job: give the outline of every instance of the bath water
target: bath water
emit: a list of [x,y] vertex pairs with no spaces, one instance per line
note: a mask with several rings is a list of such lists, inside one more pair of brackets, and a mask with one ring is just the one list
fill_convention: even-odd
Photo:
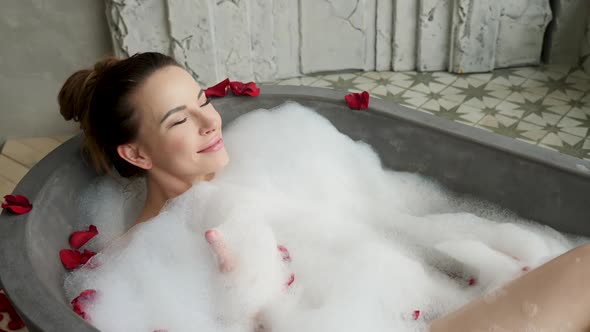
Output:
[[[98,295],[84,308],[92,324],[102,331],[253,331],[262,327],[267,331],[427,331],[429,322],[480,296],[492,293],[504,284],[579,244],[580,240],[567,237],[549,228],[523,220],[497,207],[471,199],[456,197],[435,183],[417,175],[384,169],[377,155],[370,146],[342,134],[327,120],[313,111],[295,103],[288,103],[271,110],[258,110],[239,117],[224,130],[224,139],[231,161],[212,181],[200,183],[167,205],[156,218],[129,229],[137,215],[144,195],[141,181],[102,179],[93,185],[80,201],[84,214],[79,228],[95,223],[101,233],[84,247],[100,252],[84,267],[67,275],[64,284],[69,301],[86,289],[95,289]],[[220,274],[217,261],[204,237],[205,230],[216,228],[224,239],[236,265],[231,272]],[[278,245],[287,248],[290,258],[286,260]]]

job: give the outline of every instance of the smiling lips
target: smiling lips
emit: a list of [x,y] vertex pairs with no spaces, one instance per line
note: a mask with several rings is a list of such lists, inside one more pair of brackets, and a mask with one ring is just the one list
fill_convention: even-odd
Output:
[[220,137],[216,139],[215,139],[203,149],[197,152],[198,153],[204,153],[215,152],[219,150],[224,147],[223,137]]

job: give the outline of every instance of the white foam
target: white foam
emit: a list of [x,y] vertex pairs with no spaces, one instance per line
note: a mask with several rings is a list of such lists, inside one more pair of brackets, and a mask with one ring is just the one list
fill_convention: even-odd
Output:
[[[237,118],[223,134],[231,162],[213,181],[199,184],[167,205],[157,217],[134,228],[112,243],[112,238],[123,233],[123,220],[137,211],[137,205],[121,195],[112,183],[103,183],[95,195],[101,204],[84,206],[101,233],[91,246],[102,252],[83,268],[68,275],[65,282],[66,295],[71,300],[84,289],[97,289],[100,295],[87,311],[95,326],[104,331],[252,331],[260,323],[274,331],[426,331],[430,321],[457,308],[477,296],[520,275],[524,266],[534,267],[572,247],[572,242],[554,231],[532,225],[489,205],[453,197],[438,185],[416,175],[384,170],[376,153],[367,145],[341,134],[325,119],[309,109],[290,103],[273,110],[259,110]],[[223,275],[203,235],[209,228],[217,228],[224,237],[235,262],[235,269]],[[290,252],[293,261],[284,263],[276,245],[285,245]],[[291,273],[295,273],[295,282],[287,288]],[[470,276],[477,279],[477,285],[467,285]],[[93,201],[90,193],[85,201]]]

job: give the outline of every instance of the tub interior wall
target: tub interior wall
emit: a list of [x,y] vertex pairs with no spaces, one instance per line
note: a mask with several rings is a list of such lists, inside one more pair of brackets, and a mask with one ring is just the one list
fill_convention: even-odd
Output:
[[[585,219],[590,213],[590,204],[583,194],[590,186],[590,180],[546,165],[406,121],[368,112],[350,112],[337,103],[310,98],[291,98],[304,105],[311,107],[326,117],[342,132],[357,140],[362,140],[372,145],[381,156],[384,166],[396,170],[417,172],[440,182],[449,189],[459,193],[467,193],[491,201],[514,211],[523,217],[532,219],[562,231],[590,236],[590,224]],[[82,159],[79,149],[81,138],[75,137],[59,149],[69,150],[66,157],[60,156],[60,167],[52,171],[35,200],[41,203],[33,210],[27,232],[27,238],[31,263],[40,279],[52,296],[67,305],[63,290],[63,279],[65,271],[60,262],[58,254],[60,249],[68,248],[68,238],[78,221],[77,198],[96,174]],[[213,103],[221,113],[225,126],[240,115],[258,108],[270,108],[283,103],[285,99],[280,96],[261,97],[254,99],[244,99],[237,103],[230,98],[217,100]],[[47,158],[58,158],[51,155]]]

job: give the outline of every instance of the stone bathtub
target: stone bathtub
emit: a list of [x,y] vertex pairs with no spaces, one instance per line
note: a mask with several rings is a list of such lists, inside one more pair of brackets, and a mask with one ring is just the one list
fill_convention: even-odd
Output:
[[[258,98],[227,97],[213,102],[227,124],[240,115],[256,108],[269,108],[290,100],[312,107],[329,119],[341,131],[355,139],[360,139],[372,145],[379,153],[385,166],[393,169],[419,173],[436,180],[457,193],[467,194],[496,203],[519,214],[564,232],[590,236],[590,163],[546,149],[463,125],[427,114],[406,109],[396,104],[372,98],[369,111],[352,111],[345,105],[344,92],[325,89],[301,87],[271,86],[262,88],[262,94]],[[0,217],[0,281],[31,331],[97,331],[74,313],[65,298],[62,285],[65,271],[59,259],[58,250],[67,247],[68,238],[77,223],[77,199],[80,193],[96,175],[83,159],[80,150],[81,136],[76,136],[55,150],[32,169],[18,185],[14,192],[28,196],[35,208],[28,214],[17,216],[4,212]]]

